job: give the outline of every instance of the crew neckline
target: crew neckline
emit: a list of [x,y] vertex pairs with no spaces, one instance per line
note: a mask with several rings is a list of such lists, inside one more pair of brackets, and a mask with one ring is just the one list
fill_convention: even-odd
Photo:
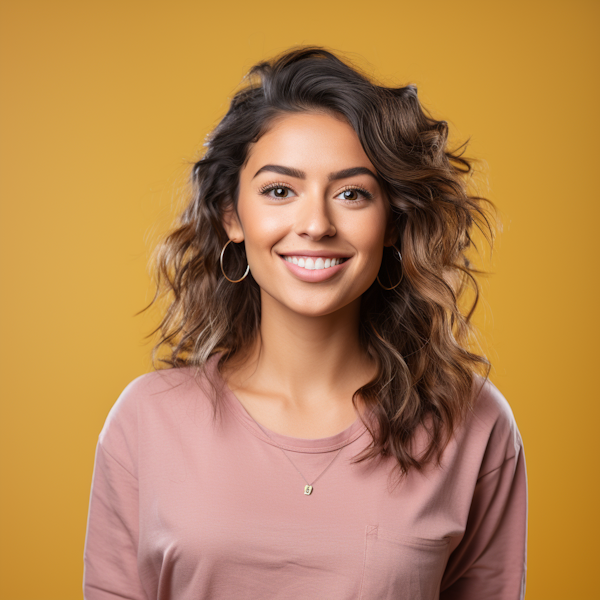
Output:
[[250,415],[241,402],[229,387],[216,367],[219,358],[212,356],[214,371],[219,380],[221,389],[223,402],[241,424],[255,436],[268,444],[290,451],[309,453],[323,453],[337,450],[353,442],[366,432],[367,428],[358,415],[355,421],[345,429],[331,436],[316,439],[294,437],[278,433],[260,424]]

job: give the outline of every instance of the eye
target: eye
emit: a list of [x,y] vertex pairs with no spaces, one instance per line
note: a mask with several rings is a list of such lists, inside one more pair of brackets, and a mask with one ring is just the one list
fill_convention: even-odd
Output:
[[264,186],[259,189],[259,193],[276,199],[284,199],[289,197],[294,194],[292,189],[286,185],[278,183],[272,183]]
[[374,197],[369,191],[363,188],[356,186],[344,188],[344,190],[337,196],[350,203],[358,202],[364,198],[370,200]]

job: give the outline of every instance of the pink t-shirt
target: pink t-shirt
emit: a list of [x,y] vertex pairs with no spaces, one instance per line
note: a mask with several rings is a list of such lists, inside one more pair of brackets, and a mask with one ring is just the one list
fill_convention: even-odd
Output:
[[[231,599],[424,600],[515,600],[524,598],[526,561],[527,485],[522,441],[509,405],[494,385],[486,382],[472,412],[444,451],[441,469],[432,465],[421,472],[414,471],[395,489],[388,478],[394,463],[392,457],[353,465],[349,460],[369,444],[371,435],[359,419],[341,433],[322,439],[300,439],[262,430],[221,379],[220,418],[213,423],[211,402],[205,390],[195,381],[189,368],[151,372],[131,381],[111,409],[97,444],[84,555],[84,595],[87,600],[130,599],[190,600]],[[212,356],[207,367],[214,373],[218,355]],[[306,482],[315,483],[311,495],[304,494]]]

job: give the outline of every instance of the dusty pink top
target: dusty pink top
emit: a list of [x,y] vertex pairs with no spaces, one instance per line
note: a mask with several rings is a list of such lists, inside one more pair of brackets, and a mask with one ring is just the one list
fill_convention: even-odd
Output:
[[[398,487],[387,486],[393,459],[351,465],[350,459],[370,443],[370,435],[359,419],[344,431],[321,440],[293,438],[270,431],[268,438],[223,382],[221,417],[213,423],[210,399],[193,378],[191,368],[146,373],[129,384],[110,411],[97,445],[84,554],[84,593],[86,600],[131,599],[190,600],[239,599],[418,600],[515,600],[524,598],[526,549],[527,485],[522,441],[507,401],[491,383],[486,383],[471,414],[444,452],[442,467],[412,472]],[[305,480],[312,482],[331,463],[308,496],[304,494]],[[214,373],[216,355],[208,363]]]

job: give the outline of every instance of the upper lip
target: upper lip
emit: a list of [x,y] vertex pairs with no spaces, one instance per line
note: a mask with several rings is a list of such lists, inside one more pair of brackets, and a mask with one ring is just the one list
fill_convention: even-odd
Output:
[[329,251],[323,250],[294,250],[290,251],[279,252],[277,253],[283,256],[307,256],[327,258],[347,258],[351,256],[350,254],[342,252]]

